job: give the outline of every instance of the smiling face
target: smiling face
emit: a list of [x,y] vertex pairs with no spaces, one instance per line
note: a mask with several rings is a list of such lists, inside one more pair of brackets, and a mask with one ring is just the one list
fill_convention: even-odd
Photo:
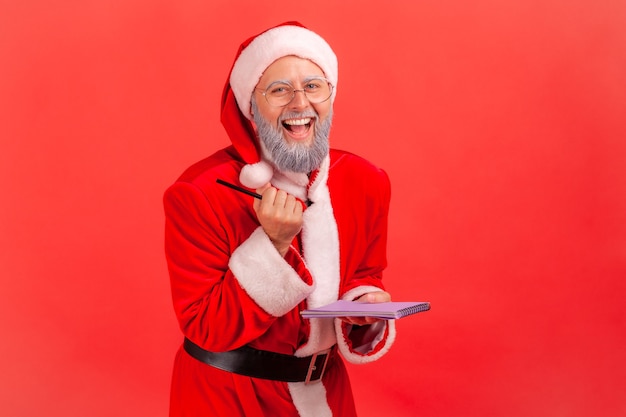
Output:
[[292,101],[284,107],[276,107],[269,104],[262,93],[273,83],[280,81],[290,84],[297,90],[302,90],[308,81],[314,78],[324,77],[323,71],[310,60],[291,56],[287,56],[274,61],[265,71],[261,77],[254,91],[256,102],[256,109],[261,116],[272,125],[281,130],[285,140],[289,143],[295,143],[310,144],[313,140],[316,124],[322,121],[330,114],[332,106],[330,99],[317,104],[312,104],[302,92],[296,92]]
[[332,120],[332,104],[330,99],[316,104],[310,102],[302,92],[296,92],[294,97],[285,107],[272,106],[263,95],[269,86],[279,82],[290,84],[296,90],[303,90],[311,80],[324,77],[323,71],[311,61],[293,56],[287,56],[277,60],[266,69],[253,93],[252,102],[252,113],[257,134],[267,150],[272,161],[280,170],[307,173],[317,168],[328,152],[328,137]]

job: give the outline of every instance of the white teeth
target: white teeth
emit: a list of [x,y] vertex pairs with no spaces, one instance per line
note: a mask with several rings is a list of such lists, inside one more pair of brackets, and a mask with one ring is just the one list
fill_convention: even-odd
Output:
[[285,120],[284,123],[288,125],[305,125],[311,122],[311,118],[304,118],[302,119],[295,119]]

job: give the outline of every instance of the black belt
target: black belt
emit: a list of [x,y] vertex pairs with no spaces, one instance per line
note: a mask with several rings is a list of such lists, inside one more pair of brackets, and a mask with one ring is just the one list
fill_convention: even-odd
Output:
[[183,346],[186,352],[195,359],[222,370],[257,378],[288,382],[303,382],[307,383],[320,381],[335,351],[335,347],[315,354],[311,356],[301,358],[289,355],[255,349],[248,346],[244,346],[235,350],[223,352],[213,352],[205,350],[185,337]]

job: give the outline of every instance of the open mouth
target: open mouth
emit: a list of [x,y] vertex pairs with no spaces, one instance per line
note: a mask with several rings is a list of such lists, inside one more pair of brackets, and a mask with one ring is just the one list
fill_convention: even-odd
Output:
[[294,135],[299,136],[306,135],[309,131],[312,125],[314,119],[309,117],[304,118],[292,119],[284,120],[281,125],[288,131]]

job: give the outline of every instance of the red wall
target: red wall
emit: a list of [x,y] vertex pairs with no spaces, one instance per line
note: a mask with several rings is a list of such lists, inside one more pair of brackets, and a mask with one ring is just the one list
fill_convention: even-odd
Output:
[[626,414],[626,329],[623,302],[626,292],[626,3],[618,1],[385,1],[324,1],[300,5],[278,0],[271,7],[253,2],[90,0],[55,2],[27,0],[0,3],[0,335],[0,414],[8,416],[166,416],[170,368],[180,337],[172,312],[162,246],[162,192],[186,166],[228,143],[218,119],[220,92],[237,47],[244,38],[281,21],[297,19],[329,39],[341,61],[332,145],[364,155],[388,171],[393,183],[387,285],[396,300],[429,300],[433,310],[398,322],[399,336],[390,354],[376,364],[350,368],[361,415],[456,417],[616,416]]

